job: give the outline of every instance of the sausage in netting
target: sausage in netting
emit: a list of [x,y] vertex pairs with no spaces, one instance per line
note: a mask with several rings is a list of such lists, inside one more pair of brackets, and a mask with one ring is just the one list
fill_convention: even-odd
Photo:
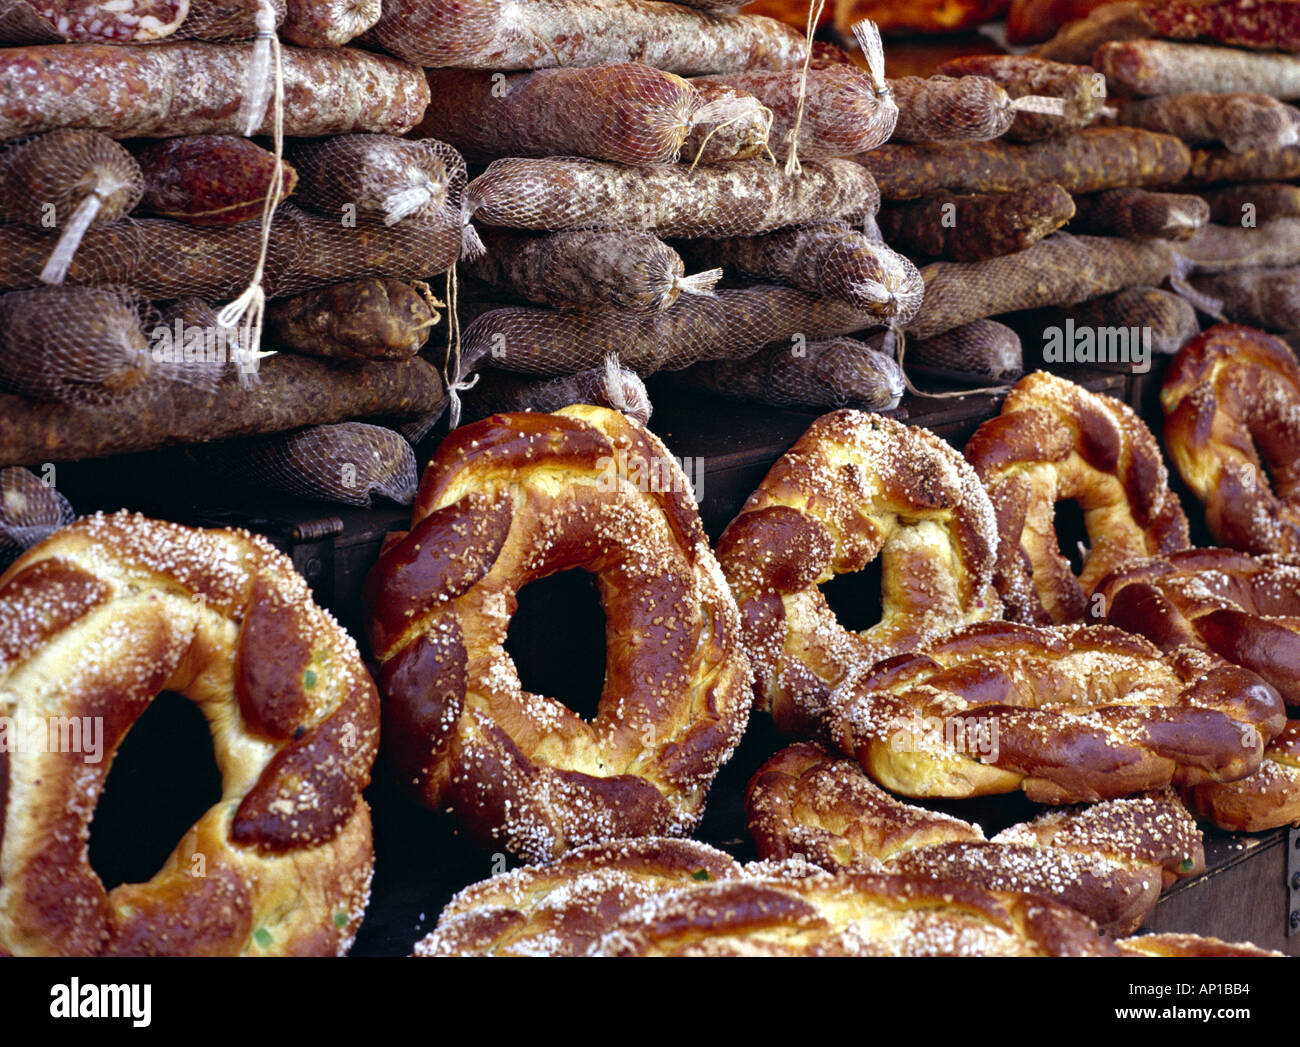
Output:
[[[239,121],[254,44],[222,44],[191,41],[165,41],[149,45],[57,45],[0,49],[0,140],[65,127],[93,129],[115,138],[245,133]],[[414,127],[429,104],[428,86],[421,71],[396,60],[354,49],[312,50],[282,47],[284,83],[284,134],[291,136],[335,135],[355,131],[402,134]],[[271,133],[272,115],[269,106],[260,133]]]
[[979,319],[1020,310],[1057,305],[1069,305],[1132,286],[1159,285],[1173,273],[1177,260],[1173,249],[1166,241],[1136,241],[1055,233],[1020,253],[973,263],[936,262],[921,269],[926,288],[922,308],[907,329],[918,338],[926,338]]
[[1028,190],[1011,193],[937,196],[916,202],[882,207],[878,220],[884,240],[909,255],[957,261],[975,261],[1021,251],[1069,222],[1075,214],[1074,200],[1066,190],[1055,184],[1045,184]]
[[324,357],[355,360],[402,360],[416,355],[440,318],[427,285],[375,277],[317,288],[266,304],[264,343],[269,347]]
[[778,21],[764,17],[740,15],[711,15],[674,4],[643,0],[531,0],[526,4],[505,0],[385,0],[383,14],[366,40],[405,60],[433,68],[512,70],[594,65],[635,61],[684,76],[791,67],[802,62],[808,44],[802,34]]
[[417,137],[439,139],[455,147],[471,162],[486,162],[503,157],[585,156],[622,163],[640,164],[676,161],[700,101],[688,80],[635,62],[589,68],[550,69],[509,75],[471,70],[428,70],[426,74],[435,104],[430,106],[415,133]]
[[833,299],[816,297],[796,289],[776,286],[755,286],[739,289],[723,289],[711,297],[691,296],[667,311],[638,313],[607,310],[583,313],[521,307],[494,309],[480,315],[463,331],[460,377],[480,366],[544,376],[574,373],[597,365],[609,354],[644,377],[660,370],[677,370],[708,359],[740,359],[767,345],[782,342],[787,345],[847,334],[878,324],[874,316]]
[[414,221],[439,223],[451,219],[442,212],[458,209],[466,178],[465,161],[454,148],[430,138],[417,141],[386,135],[354,134],[290,143],[288,152],[302,179],[297,196],[303,204],[330,216],[367,215],[394,224],[408,218]]
[[985,77],[911,76],[888,80],[899,113],[890,141],[905,142],[985,141],[1001,137],[1011,127],[1016,115],[1010,95],[1002,87]]
[[197,444],[188,449],[185,456],[203,472],[233,482],[296,496],[368,508],[378,495],[403,506],[413,503],[418,487],[417,463],[411,445],[395,431],[369,423],[345,422],[304,428],[290,432],[215,443]]
[[718,264],[725,270],[765,280],[778,280],[813,294],[841,301],[871,316],[880,324],[906,323],[920,307],[923,285],[915,265],[881,241],[837,223],[821,223],[753,236],[683,242],[682,248],[695,265]]
[[905,365],[907,370],[917,369],[937,378],[967,383],[1003,383],[1013,381],[1024,373],[1023,349],[1019,335],[1005,324],[988,319],[979,319],[927,338],[910,341],[905,348]]
[[[215,42],[250,40],[258,34],[257,18],[267,0],[189,0],[189,12],[178,31],[174,35],[176,39],[195,39]],[[286,13],[286,0],[269,0],[275,26],[282,27]]]
[[133,392],[149,377],[151,360],[142,327],[142,303],[121,287],[46,287],[0,295],[0,390],[41,400],[99,403]]
[[644,381],[633,371],[610,357],[601,365],[570,375],[553,378],[537,378],[517,375],[502,371],[483,370],[471,388],[462,393],[462,423],[468,423],[492,414],[522,411],[550,413],[572,404],[588,404],[618,410],[645,424],[651,416],[652,406]]
[[1237,225],[1207,225],[1179,249],[1194,274],[1220,273],[1242,268],[1287,267],[1300,265],[1300,218],[1277,218],[1252,227]]
[[1215,189],[1198,190],[1198,194],[1209,204],[1211,222],[1224,225],[1247,225],[1284,217],[1300,217],[1300,186],[1281,182],[1253,182],[1226,186]]
[[345,372],[330,362],[284,352],[261,361],[256,385],[225,380],[208,389],[164,381],[145,382],[135,394],[104,404],[48,403],[0,393],[0,463],[30,465],[51,461],[70,461],[294,429],[307,425],[330,424],[357,418],[426,416],[442,410],[446,399],[438,371],[419,358],[398,362],[369,362],[349,366]]
[[[898,108],[886,86],[860,67],[836,65],[808,71],[797,148],[799,158],[816,159],[853,156],[869,151],[889,139],[898,117]],[[769,145],[779,160],[787,157],[790,136],[796,123],[802,70],[751,70],[702,79],[725,84],[755,97],[772,112]]]
[[865,216],[878,210],[879,196],[872,176],[858,162],[842,159],[808,162],[798,176],[788,176],[779,168],[758,159],[691,169],[686,165],[628,166],[574,158],[507,159],[494,162],[464,190],[463,203],[466,213],[489,225],[552,231],[585,228],[619,228],[652,232],[662,237],[750,235],[828,218]]
[[1280,332],[1300,331],[1300,266],[1244,269],[1192,278],[1191,283],[1197,291],[1217,301],[1224,316],[1230,321]]
[[956,77],[981,76],[996,81],[1014,100],[1033,99],[1054,99],[1060,102],[1060,112],[1039,112],[1030,107],[1019,110],[1006,134],[1011,140],[1032,141],[1071,133],[1091,124],[1105,107],[1107,97],[1105,79],[1089,67],[1073,65],[1022,55],[980,55],[959,58],[946,62],[936,70],[937,74]]
[[1253,149],[1274,149],[1300,143],[1300,111],[1269,96],[1258,94],[1217,94],[1199,92],[1142,99],[1120,99],[1116,101],[1117,123],[1175,135],[1192,144],[1222,143],[1230,152],[1240,153]]
[[712,164],[754,158],[763,153],[768,145],[771,115],[756,98],[724,84],[697,77],[692,83],[700,106],[692,115],[691,126],[683,143],[681,154],[683,160],[692,163]]
[[1284,101],[1300,99],[1300,56],[1255,52],[1217,46],[1171,42],[1160,40],[1135,40],[1101,44],[1092,63],[1105,76],[1112,94],[1144,96],[1185,94],[1196,92],[1265,94]]
[[1241,153],[1233,153],[1224,149],[1212,149],[1196,148],[1191,151],[1191,163],[1186,180],[1189,185],[1211,185],[1219,183],[1274,180],[1283,181],[1300,177],[1300,145],[1273,149],[1254,149]]
[[887,144],[858,158],[874,174],[883,200],[909,200],[947,190],[956,193],[1014,192],[1053,182],[1074,194],[1127,186],[1160,185],[1182,181],[1190,167],[1188,147],[1172,136],[1131,128],[1088,128],[1071,136],[1021,145],[1002,141],[907,145]]
[[339,48],[372,28],[378,21],[382,12],[381,0],[286,0],[286,15],[279,27],[279,34],[290,43],[307,48]]
[[588,309],[605,306],[633,311],[660,311],[673,305],[681,294],[710,294],[722,273],[717,267],[687,277],[684,264],[678,253],[651,234],[618,230],[577,230],[539,235],[486,227],[481,232],[487,254],[463,264],[472,275],[499,290],[532,302],[563,308]]
[[33,228],[57,231],[59,235],[48,240],[48,256],[39,278],[46,283],[61,283],[87,229],[115,222],[131,211],[142,197],[143,177],[138,163],[122,145],[96,132],[71,129],[59,129],[0,148],[0,218]]
[[1071,305],[1024,312],[1005,319],[1019,330],[1027,346],[1043,347],[1071,321],[1075,330],[1119,328],[1135,329],[1140,332],[1139,339],[1148,339],[1152,354],[1173,355],[1200,330],[1196,309],[1181,295],[1148,286],[1138,286]]
[[[278,164],[274,154],[241,137],[228,135],[202,135],[173,138],[144,144],[135,151],[145,181],[140,211],[197,225],[231,225],[260,218]],[[279,201],[291,194],[298,183],[297,171],[281,160]]]
[[[261,243],[260,222],[227,227],[197,227],[164,219],[126,219],[88,231],[71,263],[65,283],[73,285],[125,284],[152,300],[165,301],[192,296],[217,299],[242,293],[253,274]],[[462,241],[458,215],[446,208],[434,223],[405,221],[389,228],[377,221],[358,219],[353,227],[283,204],[273,220],[263,285],[268,297],[284,296],[324,285],[368,277],[421,278],[445,272],[456,262]],[[49,250],[47,237],[19,226],[0,227],[0,290],[35,287]]]
[[844,408],[880,411],[896,409],[906,388],[902,371],[893,356],[878,347],[879,337],[869,342],[844,337],[792,345],[767,346],[748,358],[700,363],[672,377],[674,384],[706,390],[726,398],[781,407],[821,410]]
[[1076,215],[1071,222],[1071,231],[1106,236],[1147,238],[1152,237],[1169,240],[1188,240],[1209,222],[1209,206],[1200,196],[1133,189],[1114,189],[1075,197]]

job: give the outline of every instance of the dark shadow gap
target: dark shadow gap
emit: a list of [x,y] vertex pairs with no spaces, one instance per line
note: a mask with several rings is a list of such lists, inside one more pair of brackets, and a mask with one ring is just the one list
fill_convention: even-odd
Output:
[[579,568],[539,579],[525,586],[518,594],[518,608],[509,626],[505,647],[515,664],[524,690],[555,698],[589,722],[595,718],[604,684],[606,657],[605,635],[606,619],[594,576]]
[[120,884],[147,882],[157,873],[185,833],[221,798],[222,785],[206,720],[196,705],[176,693],[162,692],[132,726],[118,750],[92,821],[89,844],[89,862],[109,890]]
[[821,591],[838,622],[848,631],[861,632],[879,623],[882,616],[882,559],[878,557],[860,571],[836,576],[821,586]]

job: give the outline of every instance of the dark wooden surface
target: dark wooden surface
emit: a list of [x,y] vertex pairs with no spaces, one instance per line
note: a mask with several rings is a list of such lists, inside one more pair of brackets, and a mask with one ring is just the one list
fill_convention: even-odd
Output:
[[[361,639],[360,587],[387,533],[408,526],[408,510],[390,506],[361,510],[273,495],[194,476],[166,455],[143,455],[59,467],[58,484],[80,512],[124,507],[198,526],[241,526],[266,535],[292,557],[320,600]],[[92,859],[108,884],[150,877],[185,828],[212,802],[211,749],[200,717],[181,699],[161,701],[138,723],[114,768],[92,832]],[[371,906],[355,947],[355,955],[403,955],[429,930],[453,893],[508,866],[507,856],[480,850],[463,837],[448,814],[423,810],[399,792],[382,757],[367,796],[374,816],[377,860]],[[816,414],[729,403],[702,395],[678,393],[661,399],[650,426],[678,458],[704,459],[700,510],[710,536],[715,539],[771,465],[805,430]],[[1252,837],[1207,836],[1208,872],[1167,892],[1148,928],[1206,933],[1300,954],[1300,936],[1286,937],[1285,832]],[[526,685],[589,713],[603,681],[602,613],[589,577],[573,571],[524,589],[508,643]],[[754,715],[739,750],[718,776],[697,836],[744,859],[754,857],[744,826],[743,789],[756,768],[785,743],[765,716]],[[981,394],[942,399],[905,398],[898,416],[933,429],[959,448],[981,420],[997,412],[999,397]],[[1034,813],[1035,808],[1018,795],[936,805],[983,825],[988,834]],[[1092,389],[1150,405],[1151,382],[1134,382],[1122,374],[1061,369]]]

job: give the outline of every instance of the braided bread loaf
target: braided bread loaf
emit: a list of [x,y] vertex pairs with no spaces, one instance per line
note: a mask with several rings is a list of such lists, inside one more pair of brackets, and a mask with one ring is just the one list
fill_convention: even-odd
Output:
[[[1002,621],[971,625],[901,656],[855,672],[830,696],[828,726],[837,749],[854,755],[874,780],[900,795],[962,797],[1021,791],[1032,801],[1057,804],[1095,801],[1163,787],[1238,780],[1258,770],[1265,744],[1283,729],[1286,714],[1279,694],[1253,673],[1190,650],[1168,658],[1146,640],[1106,626],[1035,628]],[[942,727],[925,731],[927,717],[937,719]]]
[[[795,734],[818,730],[826,697],[851,667],[906,650],[953,627],[998,616],[1001,609],[992,585],[994,522],[989,502],[975,475],[958,453],[931,432],[879,416],[844,410],[820,417],[771,470],[718,541],[718,557],[742,612],[745,642],[754,664],[760,706],[770,710],[781,729]],[[883,614],[880,623],[858,634],[848,632],[837,621],[818,586],[836,575],[859,571],[881,557]]]
[[552,864],[505,873],[463,890],[445,909],[434,932],[415,946],[416,955],[1118,955],[1114,945],[1085,918],[1051,901],[912,876],[854,874],[830,875],[803,862],[757,862],[744,867],[722,852],[695,842],[645,838],[583,847]]
[[[63,721],[84,725],[67,739],[85,740],[88,720],[102,725],[103,759],[59,744],[0,749],[0,953],[60,955],[324,955],[346,953],[366,908],[373,862],[369,811],[359,792],[367,784],[378,741],[378,698],[354,643],[313,600],[289,560],[263,540],[238,531],[201,531],[124,514],[84,518],[26,553],[0,579],[0,711],[25,739]],[[86,857],[90,821],[118,746],[134,721],[163,689],[193,700],[207,716],[223,781],[222,798],[189,830],[153,880],[106,890]]]
[[[366,580],[368,629],[380,676],[393,763],[419,800],[434,809],[452,808],[477,836],[532,861],[552,860],[577,845],[628,836],[684,835],[695,826],[714,775],[736,746],[748,720],[751,672],[740,642],[738,612],[711,551],[682,470],[653,435],[617,411],[578,404],[552,414],[501,414],[453,431],[424,472],[409,534],[389,547]],[[518,590],[533,580],[577,567],[595,574],[607,618],[605,685],[596,717],[588,722],[553,698],[525,692],[504,645]]]
[[1163,886],[1204,870],[1204,853],[1194,820],[1171,793],[1113,800],[1084,808],[1053,811],[987,839],[978,825],[897,800],[872,783],[855,762],[836,757],[815,743],[799,743],[776,754],[755,773],[747,788],[748,827],[761,857],[774,860],[802,857],[829,871],[899,872],[965,883],[985,889],[1025,892],[1046,896],[1090,917],[1108,934],[1133,933],[1154,907]]
[[1286,343],[1266,333],[1237,325],[1214,325],[1182,348],[1165,372],[1160,395],[1165,414],[1164,442],[1176,469],[1205,507],[1207,527],[1219,544],[1253,553],[1300,553],[1300,366]]
[[[1126,560],[1188,548],[1188,524],[1169,483],[1157,442],[1132,409],[1118,400],[1090,392],[1062,378],[1038,371],[1020,380],[1005,400],[1000,415],[983,423],[968,442],[964,452],[988,491],[996,513],[998,536],[996,584],[1010,619],[1039,624],[1076,622],[1084,616],[1093,587],[1106,574]],[[1078,578],[1060,551],[1053,521],[1056,502],[1073,499],[1081,505],[1090,543]]]
[[[1108,622],[1147,637],[1167,652],[1186,647],[1207,651],[1254,672],[1277,689],[1289,706],[1300,706],[1300,557],[1257,557],[1222,549],[1197,549],[1128,564],[1102,580],[1097,591],[1105,598]],[[1260,831],[1291,823],[1300,824],[1300,720],[1292,720],[1268,745],[1259,771],[1237,782],[1196,785],[1187,798],[1195,812],[1219,827],[1240,832]]]

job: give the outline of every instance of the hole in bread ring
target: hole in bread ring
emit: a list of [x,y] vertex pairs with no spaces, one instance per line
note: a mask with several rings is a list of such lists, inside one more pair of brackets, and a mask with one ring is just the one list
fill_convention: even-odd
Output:
[[[423,476],[410,533],[387,550],[366,580],[367,622],[385,700],[385,734],[399,779],[422,802],[435,809],[450,807],[483,842],[533,861],[549,860],[578,845],[626,836],[683,835],[695,827],[712,777],[738,741],[748,717],[750,675],[735,607],[704,535],[686,478],[655,437],[614,410],[575,405],[553,414],[501,414],[455,431],[444,441]],[[578,567],[594,575],[606,617],[605,683],[594,719],[588,721],[552,697],[526,692],[504,645],[520,588],[537,579]]]
[[[1188,523],[1168,485],[1167,473],[1154,438],[1130,407],[1117,400],[1090,392],[1059,376],[1037,371],[1018,382],[1006,399],[1000,415],[983,423],[968,442],[964,452],[987,489],[996,513],[998,536],[996,583],[1009,619],[1041,625],[1081,621],[1091,610],[1088,600],[1097,581],[1126,560],[1188,548]],[[1075,501],[1081,509],[1089,543],[1078,577],[1061,551],[1055,523],[1057,502]]]
[[[771,712],[780,730],[795,734],[818,733],[828,695],[854,664],[881,660],[956,626],[999,616],[1002,608],[992,584],[996,531],[991,504],[973,471],[959,453],[931,432],[881,416],[847,410],[825,415],[775,464],[718,541],[718,557],[740,607],[761,704]],[[836,576],[859,572],[879,557],[882,611],[878,623],[858,633],[841,626],[819,586]]]
[[1183,480],[1205,507],[1207,526],[1217,543],[1249,553],[1300,553],[1300,367],[1287,343],[1263,332],[1236,325],[1217,324],[1183,347],[1168,367],[1162,385],[1161,400],[1166,415],[1164,437],[1170,457]]
[[[286,557],[242,531],[202,531],[123,514],[85,518],[28,552],[0,580],[0,714],[10,734],[0,760],[0,950],[16,954],[99,955],[337,954],[347,950],[363,916],[373,864],[369,812],[361,797],[377,747],[378,699],[352,640],[319,608]],[[132,724],[162,690],[194,701],[207,719],[222,780],[222,797],[186,834],[152,880],[106,890],[88,861],[89,825],[115,752]]]

